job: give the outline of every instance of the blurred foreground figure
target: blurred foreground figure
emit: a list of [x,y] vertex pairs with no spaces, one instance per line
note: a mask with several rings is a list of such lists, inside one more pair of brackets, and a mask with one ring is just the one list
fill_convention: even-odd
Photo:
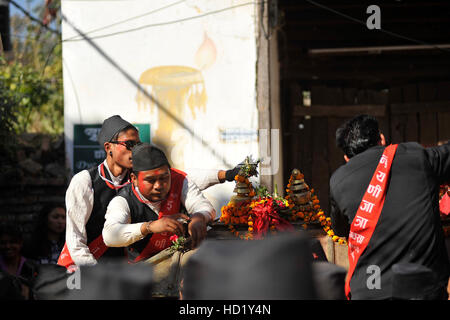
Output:
[[36,300],[144,300],[151,299],[152,281],[153,277],[152,272],[152,266],[141,264],[130,265],[126,261],[114,259],[103,259],[94,266],[81,266],[74,272],[68,273],[64,267],[57,265],[41,265],[39,269],[37,279],[33,289]]
[[[197,252],[191,256],[185,266],[182,296],[186,300],[196,299],[200,300],[211,299],[225,300],[232,299],[282,299],[286,300],[297,299],[338,299],[343,297],[345,270],[326,262],[313,262],[310,240],[305,232],[292,234],[284,234],[255,241],[229,240],[225,241],[207,240],[199,247]],[[344,275],[336,281],[329,281],[339,273]],[[331,292],[321,295],[325,290],[325,284]]]

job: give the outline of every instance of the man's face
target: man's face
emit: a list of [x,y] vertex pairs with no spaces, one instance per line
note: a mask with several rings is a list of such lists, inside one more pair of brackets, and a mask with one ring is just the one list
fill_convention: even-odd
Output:
[[141,194],[148,200],[154,202],[160,201],[164,200],[167,196],[170,190],[171,184],[170,174],[170,170],[168,166],[164,164],[164,166],[152,170],[144,171],[139,172],[137,178],[133,173],[131,176],[133,184],[138,187]]
[[113,161],[118,165],[124,168],[131,169],[132,167],[132,154],[131,150],[127,149],[126,141],[140,142],[139,135],[135,129],[131,128],[127,130],[120,133],[114,143],[109,142],[105,143],[105,150],[109,158],[111,151],[113,155]]

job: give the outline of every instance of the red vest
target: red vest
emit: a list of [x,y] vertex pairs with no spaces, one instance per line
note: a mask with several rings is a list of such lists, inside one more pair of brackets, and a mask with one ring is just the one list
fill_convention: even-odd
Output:
[[[171,187],[168,195],[166,199],[162,201],[158,218],[159,220],[163,217],[179,213],[181,208],[181,198],[183,185],[186,175],[186,173],[176,169],[171,168]],[[158,233],[152,234],[146,245],[136,258],[131,262],[137,262],[144,260],[161,251],[171,246],[172,242],[168,239],[174,234],[169,232],[162,233]],[[147,206],[143,200],[139,196],[133,186],[133,195],[139,202],[141,206]],[[131,221],[132,224],[137,222]]]

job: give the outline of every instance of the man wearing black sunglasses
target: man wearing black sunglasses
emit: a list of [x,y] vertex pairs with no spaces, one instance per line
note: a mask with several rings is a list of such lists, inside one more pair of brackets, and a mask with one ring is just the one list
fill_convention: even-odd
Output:
[[[132,156],[131,149],[140,142],[138,130],[134,126],[117,115],[105,119],[98,137],[99,144],[104,146],[107,158],[97,166],[77,173],[72,179],[66,193],[66,206],[67,210],[66,227],[66,243],[59,257],[58,264],[70,269],[77,265],[95,265],[100,257],[124,257],[124,250],[120,248],[108,248],[104,243],[102,236],[102,230],[105,220],[105,215],[107,207],[112,198],[116,196],[122,187],[130,183],[130,174],[132,167]],[[189,176],[199,188],[203,190],[215,184],[233,180],[239,169],[238,166],[230,170],[204,170],[197,172],[191,171]]]
[[140,142],[138,130],[130,123],[115,115],[105,120],[99,133],[98,138],[99,144],[104,146],[107,158],[97,166],[77,173],[72,179],[66,193],[67,216],[66,221],[66,243],[57,263],[69,269],[77,265],[95,265],[100,257],[119,257],[124,255],[123,250],[115,248],[107,248],[103,241],[101,233],[105,219],[106,208],[112,198],[116,196],[119,190],[124,186],[130,183],[130,170],[132,166],[131,148]]

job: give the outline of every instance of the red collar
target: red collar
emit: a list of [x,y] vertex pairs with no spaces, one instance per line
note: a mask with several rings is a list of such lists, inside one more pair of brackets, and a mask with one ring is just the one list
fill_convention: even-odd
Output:
[[131,182],[130,181],[128,178],[128,181],[125,183],[117,186],[110,182],[113,182],[109,180],[106,177],[104,169],[104,163],[101,163],[99,166],[99,172],[100,176],[105,182],[108,187],[114,190],[116,190],[120,189]]

